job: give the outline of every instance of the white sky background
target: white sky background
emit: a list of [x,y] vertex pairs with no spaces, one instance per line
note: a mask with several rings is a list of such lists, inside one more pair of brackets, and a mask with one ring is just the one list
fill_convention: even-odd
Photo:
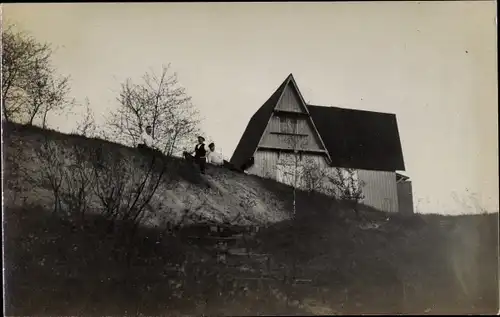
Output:
[[[152,67],[159,72],[162,64],[170,63],[205,119],[203,129],[226,157],[230,157],[251,116],[289,74],[293,73],[305,99],[314,104],[396,113],[407,171],[413,182],[415,203],[419,212],[454,214],[475,211],[470,197],[476,195],[481,205],[492,211],[498,210],[498,110],[496,46],[496,4],[492,1],[458,2],[419,2],[273,3],[193,3],[23,4],[3,4],[3,22],[13,22],[42,41],[50,42],[58,48],[52,59],[61,74],[72,75],[72,95],[80,101],[88,97],[98,118],[116,106],[116,98],[120,83],[129,77],[138,79]],[[75,119],[52,118],[52,124],[67,133],[75,127]],[[467,210],[455,197],[470,202],[472,209]]]

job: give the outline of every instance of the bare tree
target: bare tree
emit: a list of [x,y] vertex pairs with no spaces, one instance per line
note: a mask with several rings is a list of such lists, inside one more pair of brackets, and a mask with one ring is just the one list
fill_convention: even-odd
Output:
[[292,152],[290,156],[289,153],[284,153],[280,165],[282,166],[284,175],[288,178],[288,183],[293,187],[293,215],[296,215],[296,191],[301,182],[302,166],[301,162],[302,156],[309,143],[308,136],[301,133],[297,118],[286,118],[285,123],[285,130],[287,134],[282,136],[288,150]]
[[363,186],[363,182],[358,180],[357,179],[355,170],[350,168],[334,168],[333,171],[334,171],[333,175],[329,175],[329,179],[334,186],[337,191],[337,194],[340,199],[362,199],[362,192],[361,187]]
[[365,183],[357,178],[357,174],[355,170],[350,168],[334,168],[334,175],[329,176],[329,179],[335,190],[338,198],[343,201],[348,203],[350,208],[351,208],[355,211],[356,215],[359,215],[358,207],[359,203],[364,197],[363,191],[362,189]]
[[363,189],[365,183],[357,178],[357,174],[355,169],[334,167],[327,167],[321,168],[314,160],[310,159],[303,163],[301,179],[303,179],[304,189],[311,191],[321,192],[348,203],[357,214],[358,210],[357,208],[360,201],[364,198]]
[[103,207],[103,215],[110,219],[129,222],[135,225],[134,230],[142,218],[143,213],[164,177],[166,169],[166,164],[159,158],[153,156],[147,165],[144,170],[135,168],[135,164],[116,153],[113,153],[111,158],[110,155],[104,155],[105,160],[103,165],[107,168],[98,168],[94,169],[95,178],[96,182],[94,188],[96,196],[100,200]]
[[88,99],[87,97],[83,105],[85,113],[84,111],[82,118],[82,119],[77,122],[77,127],[75,133],[88,137],[93,136],[96,132],[97,129],[93,110],[90,107],[90,103]]
[[64,167],[62,150],[60,148],[53,140],[45,139],[40,148],[35,150],[36,158],[40,173],[40,177],[38,180],[42,186],[49,188],[52,192],[54,200],[53,213],[64,213],[61,202],[61,196],[63,189],[64,173],[63,171]]
[[303,185],[303,189],[310,193],[315,192],[329,193],[329,188],[327,188],[328,182],[328,178],[330,173],[328,168],[322,168],[317,160],[309,157],[305,159],[303,163],[301,173],[302,171],[301,178]]
[[[119,243],[130,241],[135,235],[148,210],[152,199],[161,184],[168,186],[170,182],[167,171],[170,161],[163,157],[129,157],[118,148],[105,147],[103,144],[90,141],[63,144],[47,137],[35,152],[35,158],[38,164],[37,180],[52,192],[54,200],[54,212],[75,224],[84,226],[86,222],[86,214],[95,213],[102,215],[107,221],[108,229],[114,240]],[[116,250],[125,256],[128,262],[131,258],[131,250]]]
[[287,183],[293,187],[293,212],[296,213],[296,190],[299,188],[311,192],[322,192],[341,200],[348,202],[357,213],[357,205],[364,197],[362,192],[363,182],[358,180],[355,169],[331,167],[321,167],[318,161],[311,157],[304,158],[306,152],[309,146],[309,138],[303,132],[298,119],[288,118],[279,121],[286,126],[280,129],[286,133],[283,137],[288,150],[291,150],[292,155],[284,154],[280,165],[289,167],[284,169],[284,173],[289,177]]
[[191,99],[186,93],[184,88],[179,85],[176,73],[170,74],[170,66],[163,66],[159,76],[152,71],[145,74],[140,84],[136,84],[129,78],[122,84],[118,99],[119,107],[107,120],[117,140],[126,144],[136,144],[144,128],[149,124],[152,128],[152,135],[158,141],[157,145],[167,156],[178,152],[182,143],[191,138],[198,130],[199,125],[198,112],[192,104]]
[[3,116],[6,121],[23,121],[29,124],[34,124],[35,119],[40,119],[42,127],[46,126],[48,113],[72,105],[72,101],[68,97],[70,89],[69,84],[69,78],[57,74],[51,63],[52,48],[50,44],[38,42],[34,37],[24,31],[16,31],[12,25],[2,30],[2,86]]

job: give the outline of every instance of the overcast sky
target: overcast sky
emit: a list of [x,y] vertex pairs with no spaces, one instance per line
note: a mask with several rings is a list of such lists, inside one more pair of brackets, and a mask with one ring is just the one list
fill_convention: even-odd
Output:
[[[3,22],[13,22],[42,41],[50,42],[58,48],[53,57],[54,63],[60,72],[71,76],[74,97],[81,101],[87,96],[99,117],[117,105],[115,100],[120,83],[128,77],[138,78],[151,67],[159,71],[162,64],[170,63],[205,118],[203,129],[223,151],[225,156],[230,157],[249,119],[289,73],[293,74],[305,99],[314,104],[396,113],[407,171],[413,182],[415,203],[419,212],[460,213],[465,211],[455,197],[466,200],[472,204],[471,195],[476,195],[483,206],[491,210],[498,210],[498,167],[496,27],[496,4],[492,1],[457,2],[419,2],[273,3],[193,3],[24,4],[3,4]],[[72,131],[75,121],[57,118],[51,121],[64,131]]]

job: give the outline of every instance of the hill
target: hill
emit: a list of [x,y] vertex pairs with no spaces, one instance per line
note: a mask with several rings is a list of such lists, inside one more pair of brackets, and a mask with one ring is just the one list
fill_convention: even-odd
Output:
[[[151,200],[144,200],[144,215],[138,227],[128,225],[131,219],[112,215],[109,201],[88,196],[84,207],[61,194],[60,209],[54,209],[54,185],[46,179],[56,175],[74,178],[84,172],[101,173],[102,167],[88,161],[90,153],[98,152],[114,173],[108,188],[112,192],[121,187],[121,200],[129,199],[127,188],[136,181],[133,177],[119,183],[127,175],[147,173],[149,156],[127,147],[105,141],[30,127],[9,124],[4,127],[4,243],[6,274],[6,315],[209,315],[403,313],[497,313],[498,306],[498,214],[452,216],[387,214],[364,207],[357,216],[342,203],[321,195],[298,192],[295,216],[290,215],[292,194],[290,187],[272,181],[213,167],[202,177],[187,162],[173,158],[164,160],[150,172],[160,180]],[[76,187],[67,185],[66,191],[77,195]],[[122,201],[118,205],[122,209],[131,205]],[[72,171],[68,174],[57,174],[62,170]],[[155,187],[153,180],[145,188]],[[79,156],[73,151],[83,149]]]

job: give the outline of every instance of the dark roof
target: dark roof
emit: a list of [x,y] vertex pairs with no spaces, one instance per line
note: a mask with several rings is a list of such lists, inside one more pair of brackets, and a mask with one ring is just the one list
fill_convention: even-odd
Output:
[[280,97],[284,90],[289,79],[292,75],[290,74],[271,96],[257,111],[251,118],[230,160],[231,163],[239,167],[245,163],[253,154],[258,145],[262,135],[264,132],[273,111]]
[[330,154],[332,161],[332,166],[348,168],[395,171],[405,169],[396,117],[394,114],[329,107],[308,105],[311,116]]
[[[393,114],[346,109],[335,107],[328,107],[307,105],[313,121],[332,159],[332,166],[348,168],[395,171],[405,169],[396,118]],[[292,74],[290,74],[271,96],[257,111],[250,120],[232,156],[230,161],[237,166],[244,164],[253,154],[256,149],[273,111]]]

